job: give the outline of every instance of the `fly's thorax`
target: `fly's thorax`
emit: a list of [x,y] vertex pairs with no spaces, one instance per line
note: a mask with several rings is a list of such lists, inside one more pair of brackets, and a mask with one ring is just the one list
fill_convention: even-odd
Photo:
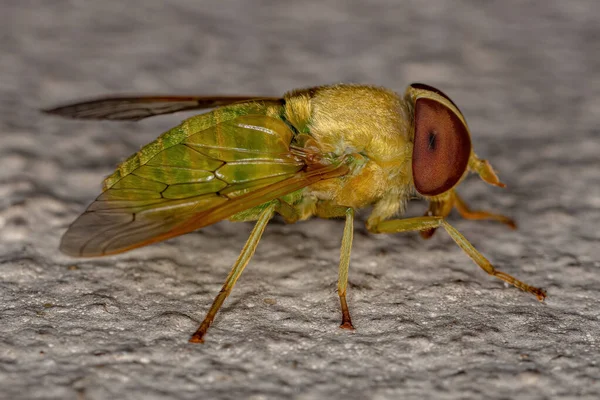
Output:
[[406,187],[410,185],[410,157],[413,150],[409,135],[412,122],[405,101],[393,92],[383,88],[360,85],[334,85],[290,92],[285,97],[285,116],[288,122],[293,125],[298,132],[308,134],[321,152],[339,158],[351,156],[353,160],[350,165],[351,171],[347,176],[317,183],[310,188],[311,194],[321,199],[331,201],[339,205],[360,208],[377,202],[392,193],[404,192]]
[[344,85],[340,84],[293,91],[285,94],[285,116],[289,123],[293,125],[299,133],[308,133],[314,138],[324,153],[335,153],[339,155],[354,153],[362,153],[374,160],[384,162],[397,161],[404,156],[408,141],[411,122],[404,100],[395,93],[383,88],[361,85]]
[[284,95],[284,117],[294,128],[299,134],[310,134],[309,124],[312,118],[312,112],[311,101],[317,88],[311,89],[303,89],[290,91]]

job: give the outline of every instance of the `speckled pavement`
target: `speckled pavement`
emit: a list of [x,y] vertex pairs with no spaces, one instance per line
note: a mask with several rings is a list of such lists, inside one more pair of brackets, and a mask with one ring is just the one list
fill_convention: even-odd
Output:
[[[242,1],[145,0],[69,1],[3,0],[0,5],[0,399],[478,399],[596,399],[600,397],[600,44],[600,4],[596,0],[498,1]],[[68,225],[100,191],[101,180],[124,158],[188,115],[180,114],[131,123],[65,120],[40,114],[37,109],[107,93],[280,94],[292,88],[339,82],[371,83],[402,91],[414,80],[442,88],[460,106],[471,127],[475,150],[494,164],[508,189],[492,188],[473,176],[458,190],[472,206],[506,213],[518,219],[518,232],[491,222],[464,221],[454,214],[449,220],[499,268],[549,292],[545,304],[484,274],[442,231],[427,242],[415,234],[377,236],[366,233],[363,213],[358,217],[350,275],[349,300],[356,332],[341,331],[336,282],[343,221],[312,220],[288,226],[277,220],[268,226],[256,254],[210,330],[204,346],[186,343],[212,302],[252,226],[223,222],[192,234],[118,256],[95,259],[73,259],[57,252],[58,240]],[[416,202],[408,210],[412,216],[424,212],[424,204]]]

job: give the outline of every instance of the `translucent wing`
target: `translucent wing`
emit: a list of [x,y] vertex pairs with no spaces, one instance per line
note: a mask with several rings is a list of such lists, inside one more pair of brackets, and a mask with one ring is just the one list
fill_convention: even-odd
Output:
[[153,116],[173,113],[181,111],[198,110],[213,108],[240,102],[252,100],[280,100],[276,98],[266,98],[254,96],[135,96],[131,97],[109,97],[96,99],[43,110],[43,112],[69,118],[80,119],[121,120],[139,120]]
[[119,170],[105,181],[106,189],[70,227],[63,237],[60,250],[74,256],[96,256],[118,253],[189,232],[227,218],[242,211],[262,204],[322,180],[345,174],[348,169],[342,165],[312,165],[300,155],[290,153],[290,145],[293,135],[288,126],[281,120],[263,115],[244,115],[214,125],[190,135],[179,143],[159,151],[146,161],[124,173]]

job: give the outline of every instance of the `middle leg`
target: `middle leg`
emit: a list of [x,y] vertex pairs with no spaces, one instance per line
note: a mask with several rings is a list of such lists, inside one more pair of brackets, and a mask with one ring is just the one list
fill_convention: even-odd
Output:
[[[355,213],[352,208],[333,205],[328,202],[319,202],[315,210],[315,214],[322,218],[333,218],[345,216],[345,224],[342,239],[340,254],[340,260],[338,272],[338,278],[337,289],[342,312],[342,320],[340,328],[354,330],[352,323],[346,298],[348,279],[348,275],[351,251],[353,239],[353,224]],[[284,202],[280,201],[275,211],[283,216],[287,223],[292,223],[298,220],[300,215],[293,207]]]
[[353,225],[355,213],[353,208],[335,205],[328,202],[322,202],[317,205],[316,215],[322,218],[328,218],[345,217],[345,224],[342,239],[340,254],[340,260],[338,272],[338,282],[337,287],[342,313],[342,322],[339,328],[350,330],[354,330],[352,323],[346,298],[347,290],[349,266],[353,239]]

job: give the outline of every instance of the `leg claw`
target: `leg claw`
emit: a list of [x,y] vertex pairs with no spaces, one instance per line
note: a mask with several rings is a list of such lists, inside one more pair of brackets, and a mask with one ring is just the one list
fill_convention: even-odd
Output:
[[346,322],[342,322],[342,324],[340,326],[341,329],[349,330],[350,331],[354,331],[355,329],[350,321],[344,321]]

